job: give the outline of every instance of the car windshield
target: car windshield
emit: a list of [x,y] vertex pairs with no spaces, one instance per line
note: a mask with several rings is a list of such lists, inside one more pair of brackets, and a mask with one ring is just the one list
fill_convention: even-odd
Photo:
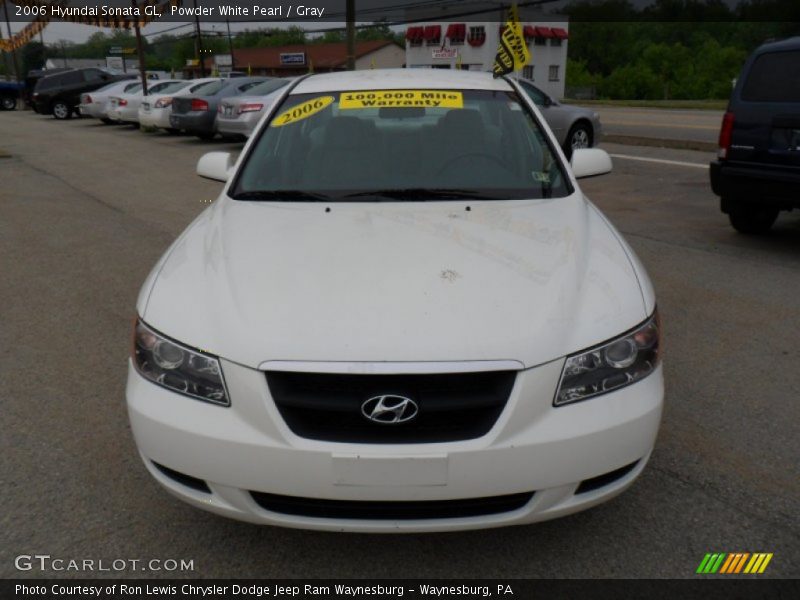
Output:
[[97,93],[107,91],[120,85],[120,83],[118,82],[112,82],[96,90],[94,93]]
[[231,192],[234,198],[244,200],[311,201],[411,201],[471,199],[499,200],[562,197],[572,192],[570,185],[540,126],[514,92],[484,90],[379,90],[289,95],[279,107],[249,153]]
[[200,95],[213,95],[221,89],[226,84],[220,80],[216,80],[203,83],[195,87],[190,90],[193,94]]
[[262,96],[267,95],[279,89],[284,87],[289,83],[289,79],[270,79],[270,80],[260,83],[247,90],[247,94],[253,96]]
[[187,83],[178,81],[180,82],[163,82],[159,84],[152,85],[148,90],[148,94],[159,93],[172,93],[186,87]]

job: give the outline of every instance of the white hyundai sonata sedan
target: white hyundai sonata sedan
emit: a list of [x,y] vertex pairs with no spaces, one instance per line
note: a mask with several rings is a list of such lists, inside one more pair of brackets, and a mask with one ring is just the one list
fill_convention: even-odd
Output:
[[151,475],[171,493],[197,507],[249,522],[302,528],[372,532],[443,531],[533,523],[586,509],[618,495],[640,475],[653,449],[661,417],[664,393],[655,296],[644,268],[618,232],[583,195],[576,179],[609,172],[611,160],[601,149],[575,150],[570,167],[536,108],[513,80],[478,73],[411,70],[373,70],[308,76],[291,84],[263,119],[235,164],[226,153],[212,153],[199,160],[198,174],[227,182],[222,193],[178,238],[154,268],[141,290],[127,388],[130,421],[140,454]]

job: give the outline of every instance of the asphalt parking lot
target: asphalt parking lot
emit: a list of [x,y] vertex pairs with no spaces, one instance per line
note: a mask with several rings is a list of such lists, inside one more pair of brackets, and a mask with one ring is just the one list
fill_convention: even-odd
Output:
[[221,577],[466,577],[516,578],[529,577],[691,578],[706,552],[771,552],[775,555],[763,577],[800,577],[800,450],[797,439],[800,410],[800,214],[783,213],[769,236],[749,239],[732,231],[708,186],[708,153],[606,145],[616,164],[613,174],[585,181],[583,189],[623,232],[647,268],[655,284],[665,332],[667,402],[659,440],[648,468],[630,490],[607,504],[567,518],[526,527],[445,534],[393,536],[320,533],[246,525],[201,512],[167,496],[144,470],[131,437],[123,398],[135,298],[148,271],[177,234],[214,199],[222,186],[194,176],[195,161],[208,150],[239,150],[240,145],[106,126],[85,118],[62,122],[23,111],[0,113],[0,165],[0,449],[0,577],[77,576],[72,573],[15,570],[16,555],[44,554],[67,559],[192,559],[195,569],[189,573],[125,572],[111,575]]

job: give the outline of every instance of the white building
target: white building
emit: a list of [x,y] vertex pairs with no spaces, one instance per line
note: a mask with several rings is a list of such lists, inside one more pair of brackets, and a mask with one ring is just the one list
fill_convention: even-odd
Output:
[[[499,42],[502,23],[492,22],[428,22],[411,24],[406,31],[406,67],[411,68],[457,68],[484,71],[492,70]],[[516,73],[521,77],[533,80],[539,88],[555,98],[563,98],[564,94],[569,33],[567,20],[543,23],[523,22],[523,29],[531,54],[531,63]]]

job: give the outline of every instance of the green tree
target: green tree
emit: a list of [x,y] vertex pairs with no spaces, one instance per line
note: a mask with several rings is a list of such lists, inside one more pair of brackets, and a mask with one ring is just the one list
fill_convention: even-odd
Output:
[[23,78],[31,70],[43,68],[45,63],[45,46],[40,42],[34,41],[27,44],[22,48],[20,53],[21,75]]

